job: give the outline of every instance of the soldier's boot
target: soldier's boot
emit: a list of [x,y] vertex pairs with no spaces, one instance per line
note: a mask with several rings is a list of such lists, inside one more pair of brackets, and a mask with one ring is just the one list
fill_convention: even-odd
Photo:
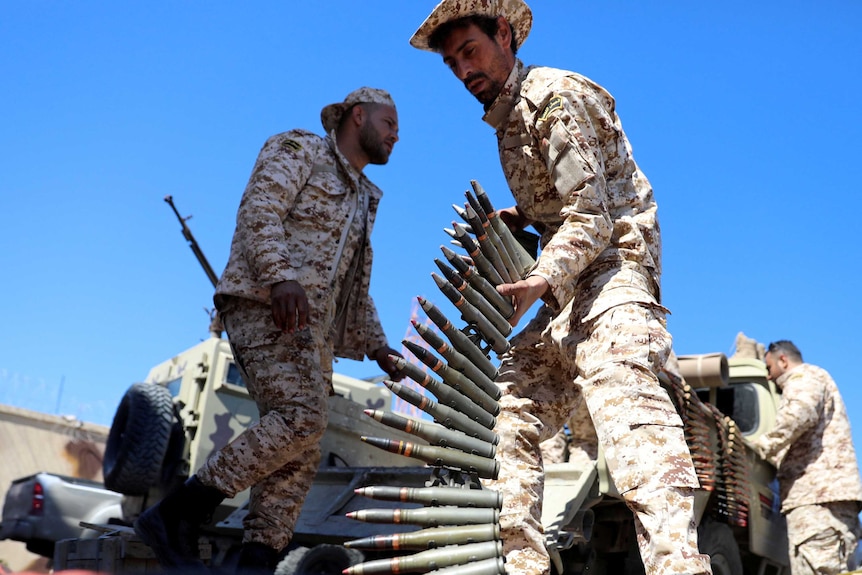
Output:
[[242,543],[235,571],[235,575],[273,575],[278,563],[280,552],[262,543],[256,542]]
[[146,510],[134,523],[135,532],[154,552],[161,566],[170,572],[202,574],[210,572],[199,558],[198,547],[199,526],[208,520],[226,495],[217,489],[203,484],[196,476],[192,476],[178,489],[170,493],[156,505]]

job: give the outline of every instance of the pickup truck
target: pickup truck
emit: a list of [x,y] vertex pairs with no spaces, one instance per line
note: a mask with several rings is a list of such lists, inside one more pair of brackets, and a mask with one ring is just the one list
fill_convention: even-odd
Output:
[[49,558],[53,557],[55,543],[63,539],[95,537],[99,534],[81,526],[81,522],[97,524],[113,522],[122,516],[121,505],[122,495],[104,488],[100,482],[40,472],[14,480],[6,494],[0,527],[0,538],[24,542],[29,551]]

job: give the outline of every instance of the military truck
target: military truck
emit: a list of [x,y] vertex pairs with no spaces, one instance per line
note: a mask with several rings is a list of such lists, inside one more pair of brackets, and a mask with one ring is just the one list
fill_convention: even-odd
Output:
[[[56,545],[54,569],[88,568],[110,573],[136,573],[154,569],[154,555],[134,538],[129,522],[175,483],[183,480],[215,450],[256,420],[257,412],[240,378],[227,340],[215,336],[152,368],[145,382],[131,386],[118,407],[107,446],[104,469],[107,488],[124,494],[122,521],[107,525],[87,525],[102,536],[67,540]],[[767,379],[764,364],[758,359],[717,354],[680,357],[682,381],[664,380],[681,413],[702,486],[697,498],[701,550],[711,555],[715,575],[781,575],[788,572],[786,529],[779,507],[775,470],[746,447],[746,442],[767,431],[774,422],[779,392]],[[322,443],[322,463],[298,523],[295,538],[279,573],[339,573],[347,566],[393,554],[364,552],[341,546],[347,540],[412,530],[408,525],[367,524],[346,518],[346,513],[367,508],[373,504],[354,490],[367,485],[422,487],[429,482],[429,468],[409,458],[378,449],[359,440],[360,435],[391,437],[417,442],[416,436],[401,436],[363,414],[365,409],[388,409],[393,397],[384,386],[335,374],[334,385],[337,395],[330,398],[330,422]],[[556,573],[639,573],[643,570],[637,550],[632,517],[619,496],[599,452],[598,460],[547,464],[543,516],[548,550]],[[201,539],[202,555],[214,565],[229,565],[240,541],[247,492],[223,504]]]
[[[747,441],[765,432],[774,423],[778,394],[757,354],[739,354],[729,360],[722,354],[680,357],[680,373],[668,371],[662,379],[679,409],[702,488],[696,498],[701,550],[711,556],[715,575],[781,575],[787,572],[786,529],[779,508],[775,470],[746,447]],[[106,451],[104,474],[107,487],[124,494],[124,520],[131,520],[199,466],[212,451],[227,442],[256,419],[256,410],[244,387],[227,342],[214,329],[212,338],[153,368],[146,382],[131,387],[118,408]],[[390,438],[396,447],[424,444],[421,439],[380,423],[363,412],[366,408],[378,414],[389,406],[391,396],[385,387],[335,376],[336,395],[330,399],[330,422],[322,444],[323,460],[297,524],[294,539],[276,573],[282,575],[314,573],[335,574],[352,565],[361,573],[385,572],[357,564],[398,556],[398,550],[375,547],[361,551],[350,544],[360,538],[416,531],[409,524],[361,523],[345,517],[348,513],[389,506],[397,510],[421,504],[373,501],[355,491],[363,486],[424,487],[439,481],[446,464],[425,465],[360,440],[360,436]],[[637,549],[633,518],[610,479],[602,452],[595,459],[548,464],[542,520],[554,571],[560,575],[644,572]],[[55,569],[87,568],[109,573],[151,573],[154,558],[128,527],[91,526],[105,534],[93,540],[73,539],[56,545]],[[486,354],[506,346],[505,337],[491,324],[501,319],[486,305],[468,318],[462,295],[474,271],[444,251],[463,279],[439,265],[458,292],[451,290],[442,278],[435,279],[469,324],[462,334],[431,305],[422,307],[452,341],[482,334],[466,354],[473,363],[487,363],[487,357],[477,357],[477,348]],[[240,539],[246,493],[224,503],[201,539],[201,556],[214,566],[229,567]],[[478,265],[491,268],[463,227],[456,226],[451,234]],[[470,545],[470,529],[459,533],[457,525],[448,543],[425,542],[455,555]],[[485,224],[480,218],[494,213],[472,201],[465,213],[474,231]],[[437,558],[404,562],[414,571],[426,572],[440,569]],[[487,570],[471,570],[474,575],[501,572],[504,567],[497,550]],[[458,573],[465,569],[457,564],[444,573]],[[509,275],[523,274],[524,265],[516,266]],[[434,417],[451,427],[455,419]],[[492,288],[484,291],[491,302],[496,293]],[[441,427],[438,423],[423,421],[422,426]],[[464,487],[481,488],[477,481]],[[461,406],[470,401],[458,395]]]
[[[227,340],[215,335],[151,369],[145,381],[131,385],[123,397],[116,411],[106,446],[103,469],[106,488],[123,495],[122,516],[108,525],[87,525],[105,535],[64,541],[55,546],[55,569],[88,568],[117,573],[144,572],[155,564],[152,553],[136,541],[130,526],[136,517],[199,467],[213,451],[228,443],[258,418],[257,406],[247,393]],[[360,434],[392,435],[392,430],[364,415],[364,409],[388,410],[393,400],[385,386],[336,373],[333,377],[334,396],[329,398],[329,422],[321,443],[322,464],[297,525],[291,561],[304,556],[310,548],[324,544],[305,560],[303,569],[314,571],[317,561],[331,562],[332,553],[341,553],[344,561],[360,561],[356,553],[341,549],[334,550],[326,544],[379,533],[386,530],[352,521],[338,513],[355,488],[372,478],[415,486],[423,485],[429,473],[406,458],[381,451],[359,440]],[[230,564],[241,540],[244,506],[249,498],[246,490],[221,505],[201,540],[202,555],[214,565]]]

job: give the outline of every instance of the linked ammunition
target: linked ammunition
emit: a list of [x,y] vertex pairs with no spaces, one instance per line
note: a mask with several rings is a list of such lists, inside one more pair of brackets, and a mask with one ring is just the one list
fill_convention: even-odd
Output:
[[505,283],[512,283],[514,281],[510,275],[498,250],[488,233],[489,227],[485,228],[480,217],[472,207],[468,205],[465,210],[466,214],[466,218],[472,230],[481,251],[490,262]]
[[401,430],[426,440],[433,445],[458,449],[464,452],[485,457],[494,458],[496,451],[495,446],[477,438],[468,436],[462,432],[446,428],[439,425],[422,422],[390,412],[378,410],[364,410],[366,415],[392,428]]
[[437,399],[439,403],[453,408],[489,429],[493,429],[496,422],[495,417],[460,392],[431,377],[417,366],[398,356],[390,355],[390,359],[401,372],[432,393]]
[[[373,536],[346,542],[343,545],[348,548],[375,550],[420,550],[440,548],[445,546],[467,544],[498,540],[500,536],[499,526],[494,524],[481,524],[447,527],[435,527],[407,533]],[[440,488],[449,491],[458,491],[453,489]]]
[[488,479],[496,479],[499,472],[499,462],[495,460],[465,453],[457,450],[383,438],[362,436],[361,440],[369,444],[389,452],[421,460],[431,465],[459,470],[469,473],[475,473],[478,477]]
[[466,194],[468,200],[473,209],[478,215],[485,230],[490,240],[496,248],[502,261],[508,272],[513,282],[522,279],[523,276],[520,264],[503,240],[494,226],[484,209],[469,190]]
[[495,286],[506,283],[491,263],[481,251],[481,250],[473,240],[464,226],[453,221],[453,227],[456,235],[456,239],[465,250],[482,276]]
[[423,487],[419,488],[384,486],[370,486],[354,490],[356,494],[373,499],[391,501],[418,503],[435,506],[452,505],[462,507],[486,507],[500,509],[502,505],[502,493],[487,489],[476,489],[445,487]]
[[457,214],[461,217],[464,222],[470,224],[467,220],[466,210],[462,207],[456,204],[452,204],[453,209],[455,210]]
[[484,340],[488,342],[496,353],[501,354],[509,349],[509,343],[504,335],[499,332],[494,326],[476,307],[469,303],[455,287],[443,278],[432,272],[432,279],[445,296],[450,300],[461,313],[464,320],[475,325]]
[[484,373],[491,378],[496,378],[497,374],[497,369],[485,355],[479,347],[474,343],[463,333],[455,327],[435,305],[420,296],[416,299],[431,321],[440,328],[455,348],[464,355]]
[[502,335],[507,336],[511,333],[512,327],[499,311],[481,294],[475,290],[454,270],[445,264],[437,258],[433,260],[449,283],[469,302],[478,309],[480,313],[488,319]]
[[409,572],[427,573],[441,568],[470,563],[498,557],[502,554],[502,543],[496,541],[453,546],[423,551],[412,555],[372,561],[355,565],[344,570],[344,575],[368,575]]
[[535,261],[527,251],[514,236],[511,231],[495,210],[482,186],[476,181],[472,179],[471,184],[476,195],[477,200],[480,204],[485,212],[491,225],[497,233],[513,260],[520,268],[519,278],[523,278],[530,269],[535,265]]
[[429,414],[440,424],[448,428],[452,428],[462,432],[469,436],[478,438],[496,446],[499,441],[497,434],[469,418],[465,415],[447,406],[441,405],[430,398],[422,395],[407,387],[395,382],[384,381],[384,385],[401,398]]
[[423,507],[425,508],[402,509],[367,509],[350,512],[345,515],[349,518],[370,523],[381,523],[410,524],[431,527],[435,526],[498,523],[499,519],[499,510],[487,508],[437,507]]
[[453,347],[448,344],[429,327],[414,320],[412,324],[423,340],[427,342],[431,348],[443,355],[451,368],[460,372],[496,401],[503,395],[500,390],[491,379],[466,357]]
[[448,366],[425,348],[406,339],[401,342],[406,348],[424,364],[441,377],[445,383],[466,396],[493,416],[499,414],[500,408],[496,400],[483,391],[478,385],[471,381],[463,374]]
[[441,245],[441,250],[446,258],[452,265],[469,283],[473,288],[481,294],[507,319],[514,314],[514,309],[510,301],[503,297],[490,282],[483,278],[475,268],[471,266],[449,248]]

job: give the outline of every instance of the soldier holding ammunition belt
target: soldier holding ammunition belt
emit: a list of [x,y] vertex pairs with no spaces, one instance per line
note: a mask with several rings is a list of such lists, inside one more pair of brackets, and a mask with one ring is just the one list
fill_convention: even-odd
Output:
[[362,88],[349,94],[343,102],[327,106],[320,112],[325,138],[299,129],[272,136],[262,148],[241,201],[228,264],[218,284],[215,301],[251,397],[257,402],[261,419],[212,456],[183,487],[143,514],[134,527],[143,540],[154,549],[162,565],[188,572],[203,572],[204,566],[197,558],[196,528],[223,500],[251,487],[251,496],[237,573],[273,573],[279,552],[288,545],[297,519],[320,460],[319,442],[327,425],[327,396],[332,393],[332,357],[371,358],[394,380],[401,378],[389,354],[399,355],[388,346],[369,288],[372,259],[370,236],[382,193],[362,172],[367,164],[386,164],[398,138],[398,117],[392,97],[382,89]]
[[499,433],[500,479],[491,486],[504,494],[500,523],[509,573],[546,575],[550,568],[541,527],[543,472],[539,443],[555,435],[582,401],[586,404],[616,487],[634,514],[639,547],[648,575],[671,573],[710,574],[709,558],[698,551],[693,505],[698,483],[679,416],[656,376],[670,353],[671,339],[665,325],[666,309],[660,305],[661,241],[652,188],[636,164],[616,112],[613,98],[599,85],[576,73],[543,67],[527,67],[514,55],[531,29],[532,12],[522,0],[443,0],[409,40],[414,47],[439,53],[452,72],[485,107],[484,120],[496,130],[502,166],[518,206],[500,212],[512,230],[533,224],[542,235],[542,254],[524,280],[498,286],[499,293],[514,298],[513,326],[539,297],[545,303],[525,329],[511,340],[511,349],[503,354],[497,382],[504,393],[495,430]]

